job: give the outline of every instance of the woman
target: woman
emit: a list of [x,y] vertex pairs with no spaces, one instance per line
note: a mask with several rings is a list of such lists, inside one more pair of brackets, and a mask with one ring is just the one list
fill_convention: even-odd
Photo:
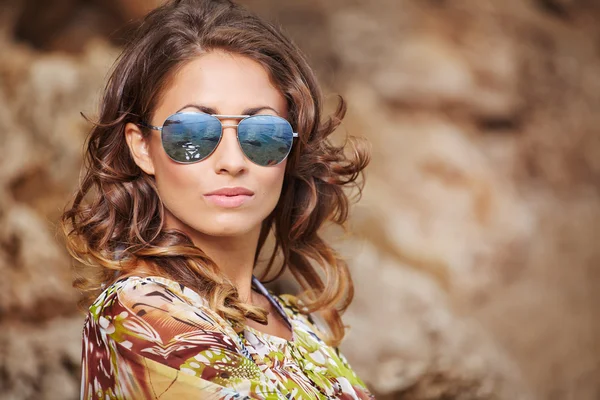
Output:
[[[182,0],[169,2],[148,15],[115,64],[102,100],[99,119],[88,138],[84,178],[70,208],[65,211],[61,221],[70,253],[87,268],[75,284],[93,299],[84,326],[82,365],[82,398],[112,399],[253,398],[278,399],[373,398],[337,348],[345,332],[340,316],[352,300],[353,288],[346,264],[317,233],[328,219],[343,226],[348,214],[348,200],[341,187],[355,183],[369,161],[369,153],[353,140],[353,158],[327,140],[345,114],[343,99],[334,116],[321,123],[321,95],[314,75],[298,48],[275,27],[227,0]],[[260,252],[271,232],[276,244],[269,257],[263,280],[272,272],[278,256],[281,264],[271,281],[288,269],[304,291],[297,296],[272,294],[254,274]]]

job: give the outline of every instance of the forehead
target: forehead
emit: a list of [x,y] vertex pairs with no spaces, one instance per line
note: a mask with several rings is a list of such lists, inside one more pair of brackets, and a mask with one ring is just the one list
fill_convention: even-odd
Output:
[[219,51],[214,51],[202,55],[185,64],[172,78],[162,94],[160,103],[156,111],[157,115],[162,114],[165,118],[170,113],[174,112],[186,104],[197,104],[212,108],[223,114],[234,114],[239,113],[244,109],[259,106],[268,106],[274,108],[281,115],[285,115],[287,111],[287,104],[284,96],[272,81],[268,72],[261,64],[245,56]]

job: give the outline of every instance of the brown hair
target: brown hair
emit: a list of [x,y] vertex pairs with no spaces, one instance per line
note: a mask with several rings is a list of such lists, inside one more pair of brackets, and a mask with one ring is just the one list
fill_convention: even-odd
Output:
[[[337,346],[345,334],[340,316],[353,299],[353,285],[346,263],[318,234],[323,223],[329,220],[345,228],[349,199],[342,189],[346,184],[358,188],[361,197],[364,180],[357,179],[369,162],[368,144],[350,135],[342,146],[334,146],[327,138],[339,126],[347,107],[342,97],[333,115],[321,122],[322,95],[314,74],[300,50],[277,27],[262,20],[242,7],[227,0],[176,0],[159,7],[147,15],[117,60],[105,89],[98,119],[87,138],[83,177],[71,207],[64,211],[60,223],[70,255],[83,264],[87,274],[75,279],[74,285],[88,295],[84,302],[88,303],[115,279],[115,271],[130,273],[143,262],[156,267],[155,273],[172,279],[195,290],[209,300],[210,307],[233,324],[237,331],[243,329],[246,317],[266,323],[266,309],[242,303],[233,284],[220,273],[217,265],[181,231],[165,229],[162,206],[153,177],[146,174],[134,163],[125,140],[124,129],[126,123],[149,121],[163,91],[178,68],[201,54],[218,49],[249,57],[264,66],[287,99],[290,122],[300,137],[289,155],[281,196],[275,209],[263,222],[255,262],[270,232],[274,232],[275,248],[269,259],[265,277],[270,273],[278,254],[282,256],[282,264],[272,281],[288,268],[303,289],[301,313],[320,312],[329,326],[329,343]],[[347,144],[352,146],[351,157],[344,152]]]

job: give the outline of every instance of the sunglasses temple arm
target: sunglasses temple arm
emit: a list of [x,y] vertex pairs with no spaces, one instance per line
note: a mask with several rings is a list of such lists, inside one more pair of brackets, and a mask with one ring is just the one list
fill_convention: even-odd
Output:
[[140,122],[139,125],[147,128],[159,131],[162,131],[162,127],[159,127],[147,124],[143,122]]

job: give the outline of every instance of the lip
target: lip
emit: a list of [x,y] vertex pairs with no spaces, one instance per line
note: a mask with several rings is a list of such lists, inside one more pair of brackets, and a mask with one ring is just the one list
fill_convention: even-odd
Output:
[[205,195],[205,198],[210,202],[218,206],[228,208],[234,208],[238,207],[242,205],[248,201],[253,198],[253,196],[245,195],[226,196],[222,195]]
[[246,188],[240,187],[234,187],[232,188],[224,188],[205,194],[204,197],[210,202],[218,206],[226,208],[234,208],[239,207],[254,197],[254,192]]
[[236,196],[241,195],[250,196],[254,195],[254,192],[244,187],[225,187],[205,194],[205,196],[211,196],[215,195],[226,196]]

